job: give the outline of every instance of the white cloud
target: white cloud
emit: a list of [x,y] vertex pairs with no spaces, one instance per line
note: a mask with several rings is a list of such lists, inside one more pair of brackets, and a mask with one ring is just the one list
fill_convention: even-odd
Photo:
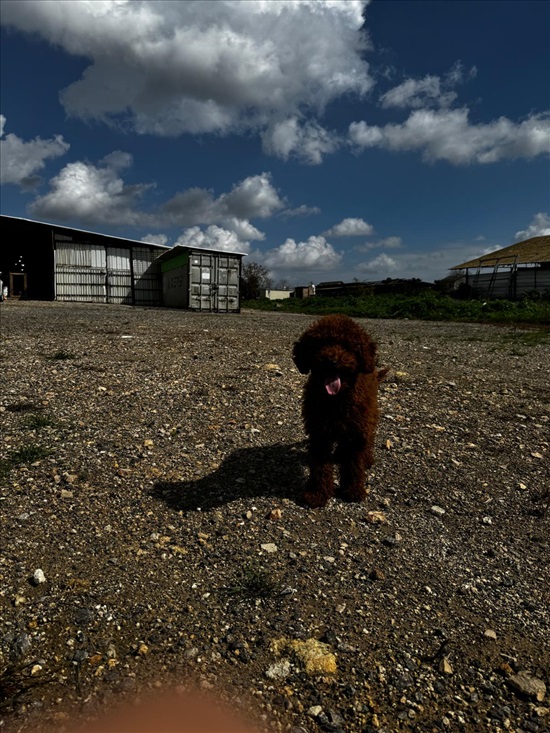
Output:
[[[126,225],[146,226],[154,223],[154,217],[139,211],[134,207],[143,195],[153,184],[126,185],[119,176],[117,170],[122,160],[120,151],[116,151],[114,160],[117,167],[113,168],[108,164],[109,156],[103,159],[104,165],[100,167],[80,161],[68,164],[50,182],[51,191],[33,201],[28,210],[35,216],[63,220],[78,220],[87,225],[102,223]],[[131,161],[131,156],[125,160],[128,165]]]
[[539,236],[546,236],[550,235],[550,215],[540,212],[535,215],[527,228],[523,230],[516,232],[515,237],[516,241],[520,241]]
[[272,183],[270,174],[264,172],[262,174],[248,177],[235,186],[228,194],[224,194],[220,199],[221,205],[231,214],[238,218],[267,218],[284,205]]
[[162,245],[166,245],[168,241],[168,237],[163,234],[149,234],[142,236],[140,241],[147,243],[157,244]]
[[[125,120],[138,132],[174,136],[184,133],[224,133],[266,129],[275,121],[296,117],[319,115],[327,104],[346,94],[364,95],[374,86],[363,54],[369,45],[366,34],[361,31],[366,0],[302,0],[298,2],[265,0],[201,2],[178,2],[107,0],[60,3],[53,0],[28,0],[24,2],[2,2],[2,22],[21,31],[36,34],[69,53],[91,61],[81,77],[61,92],[61,101],[70,116],[114,122]],[[295,152],[314,163],[328,143],[313,125]]]
[[456,85],[473,78],[477,77],[477,66],[472,66],[467,73],[465,71],[462,62],[458,59],[444,77],[446,83],[450,85]]
[[309,122],[301,126],[297,117],[291,117],[283,121],[275,123],[262,134],[263,148],[266,153],[288,160],[292,156],[312,165],[317,165],[321,163],[324,155],[334,152],[342,142],[338,135],[327,130],[315,122]]
[[364,121],[352,123],[349,128],[350,141],[358,148],[380,147],[396,151],[418,150],[422,152],[423,159],[428,162],[444,160],[456,165],[477,163],[486,164],[506,159],[529,158],[550,153],[550,113],[533,115],[517,124],[504,117],[489,123],[471,124],[468,119],[469,111],[464,108],[455,110],[420,110],[413,112],[403,124],[388,124],[383,127],[369,126]]
[[265,240],[265,234],[257,228],[249,221],[245,219],[239,219],[235,217],[226,216],[220,218],[219,221],[227,228],[234,232],[239,239],[244,240]]
[[280,214],[284,218],[291,218],[301,216],[308,216],[318,214],[322,211],[320,208],[315,206],[311,207],[304,204],[292,209],[287,209]]
[[250,218],[266,219],[284,208],[285,203],[273,185],[269,173],[248,177],[234,185],[231,190],[216,197],[208,189],[192,188],[180,192],[156,208],[149,211],[143,210],[142,197],[154,184],[126,184],[120,172],[132,164],[132,156],[121,151],[115,151],[102,159],[98,165],[80,161],[68,164],[50,182],[50,192],[34,200],[29,209],[33,215],[67,221],[79,220],[87,224],[100,224],[123,225],[163,228],[169,226],[196,227],[200,225],[216,225],[220,232],[228,229],[242,242],[265,239],[265,234],[251,223]]
[[419,108],[436,104],[443,107],[449,106],[457,97],[456,93],[448,91],[444,92],[442,88],[440,78],[436,76],[428,75],[419,80],[412,79],[408,79],[399,85],[391,89],[380,97],[381,104],[383,108],[395,107],[400,108],[408,107]]
[[173,224],[185,226],[194,226],[202,224],[218,224],[235,231],[241,239],[264,239],[264,234],[250,223],[250,218],[268,218],[284,207],[284,203],[271,181],[271,177],[268,173],[248,177],[234,186],[230,192],[222,194],[216,199],[211,192],[205,189],[194,188],[178,193],[162,206],[162,213]]
[[271,268],[278,270],[305,270],[309,271],[330,270],[341,262],[342,255],[336,252],[323,236],[310,236],[306,242],[297,242],[293,239],[289,238],[280,246],[267,252],[263,257],[264,264]]
[[36,173],[44,168],[46,160],[64,155],[69,149],[70,145],[66,143],[61,135],[56,135],[53,139],[45,140],[39,137],[27,142],[12,133],[4,136],[4,130],[6,119],[4,115],[0,115],[0,165],[0,180],[3,185],[8,183],[26,186],[34,178],[36,183]]
[[399,269],[399,264],[397,260],[384,253],[382,253],[373,259],[367,262],[361,263],[357,266],[357,271],[364,273],[369,273],[388,276],[392,273]]
[[374,234],[374,228],[368,223],[361,218],[345,218],[339,223],[335,225],[325,232],[322,233],[326,236],[341,237],[368,236]]
[[231,252],[242,252],[247,253],[251,250],[249,242],[243,241],[232,231],[227,230],[215,225],[210,225],[205,231],[201,230],[198,226],[192,227],[183,232],[174,244],[210,249],[214,249]]
[[122,170],[131,167],[133,160],[133,156],[129,153],[118,150],[116,150],[104,157],[100,162],[103,165],[115,170]]
[[388,108],[392,107],[401,108],[449,107],[456,99],[458,95],[451,89],[462,82],[467,78],[473,78],[477,73],[476,67],[472,67],[466,75],[462,63],[458,60],[441,80],[440,76],[428,75],[421,79],[409,78],[379,97],[383,108]]
[[377,241],[365,243],[355,248],[357,252],[365,252],[380,248],[395,249],[401,248],[402,244],[402,239],[397,236],[391,236]]

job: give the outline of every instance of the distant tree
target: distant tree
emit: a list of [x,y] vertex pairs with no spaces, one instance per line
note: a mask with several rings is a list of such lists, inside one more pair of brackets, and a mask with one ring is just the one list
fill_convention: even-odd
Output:
[[289,282],[287,279],[283,278],[276,282],[272,287],[276,290],[288,290],[289,288]]
[[250,262],[243,264],[241,276],[241,296],[243,300],[259,299],[261,290],[271,288],[271,279],[267,268],[255,262]]

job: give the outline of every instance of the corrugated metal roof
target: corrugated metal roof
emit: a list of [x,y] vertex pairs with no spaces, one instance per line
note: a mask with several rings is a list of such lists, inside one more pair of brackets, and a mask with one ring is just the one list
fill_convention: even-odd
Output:
[[37,224],[50,227],[61,230],[77,232],[85,234],[103,237],[110,239],[115,239],[121,241],[148,247],[152,247],[164,250],[171,249],[170,246],[140,240],[136,240],[125,237],[121,237],[100,232],[95,232],[57,224],[20,217],[3,214],[1,214],[0,218],[5,219],[25,222],[32,224]]
[[530,264],[546,262],[550,262],[550,236],[537,236],[529,239],[487,254],[451,268],[451,270],[457,270],[482,267],[494,267],[497,265]]
[[193,245],[175,245],[169,248],[169,251],[166,251],[157,257],[157,261],[160,262],[164,261],[175,255],[180,254],[185,251],[190,252],[196,251],[202,254],[210,254],[208,253],[230,256],[247,256],[248,253],[236,251],[230,251],[218,249],[197,247]]

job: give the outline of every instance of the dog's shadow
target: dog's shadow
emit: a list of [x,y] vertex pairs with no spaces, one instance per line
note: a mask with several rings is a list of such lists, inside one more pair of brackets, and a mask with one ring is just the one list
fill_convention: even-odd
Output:
[[222,464],[212,473],[196,480],[176,482],[158,481],[150,492],[152,496],[166,503],[170,508],[180,511],[206,510],[221,507],[237,499],[252,499],[260,497],[287,498],[301,505],[305,478],[306,441],[293,444],[277,444],[268,446],[237,449],[223,460]]

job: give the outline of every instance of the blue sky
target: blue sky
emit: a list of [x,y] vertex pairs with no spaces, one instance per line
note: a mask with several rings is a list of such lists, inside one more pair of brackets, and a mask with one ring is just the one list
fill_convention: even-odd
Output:
[[550,3],[542,1],[364,0],[201,0],[194,2],[151,0],[1,0],[1,212],[135,239],[245,252],[269,269],[274,279],[294,285],[331,280],[378,280],[388,277],[418,277],[429,281],[446,276],[448,268],[483,253],[550,230]]

